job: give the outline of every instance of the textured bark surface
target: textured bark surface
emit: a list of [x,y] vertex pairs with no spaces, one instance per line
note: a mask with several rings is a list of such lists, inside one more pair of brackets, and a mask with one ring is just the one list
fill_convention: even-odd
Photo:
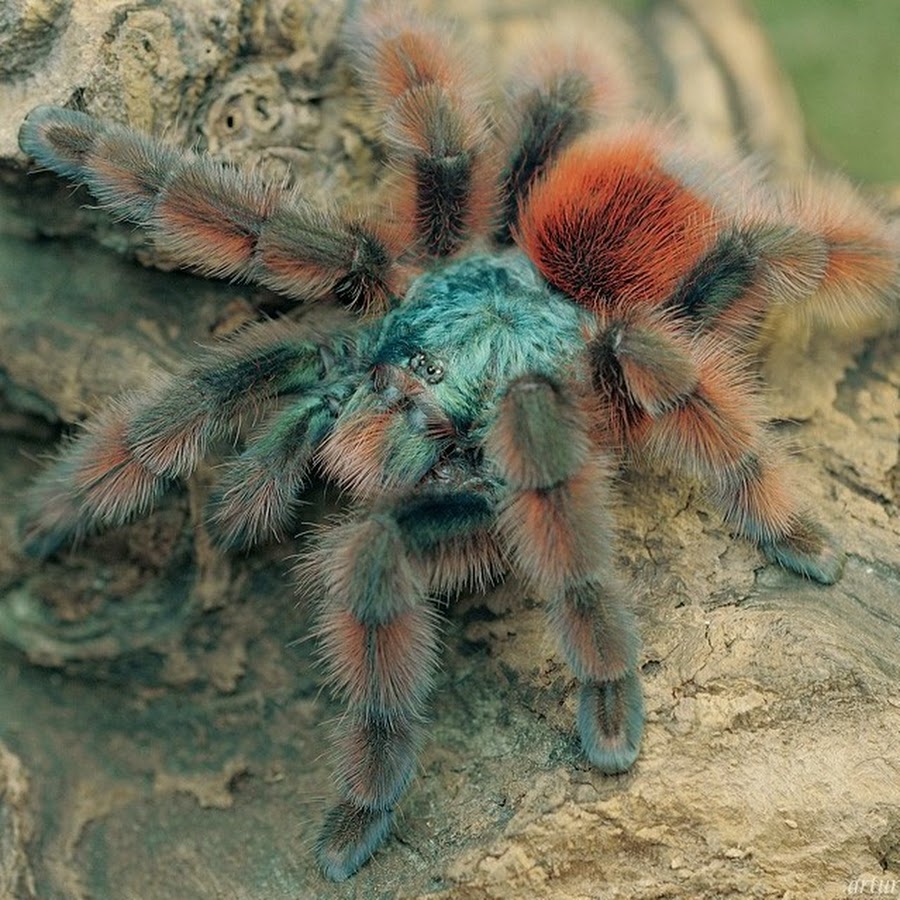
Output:
[[[269,293],[141,267],[169,268],[141,236],[108,221],[49,175],[28,175],[14,138],[22,117],[35,104],[76,102],[85,109],[308,184],[312,194],[359,198],[377,184],[381,151],[335,44],[344,10],[340,2],[281,0],[126,3],[109,0],[13,0],[0,15],[0,636],[0,897],[278,900],[301,897],[596,898],[843,897],[854,878],[900,879],[900,544],[899,375],[897,334],[884,324],[854,335],[808,334],[781,322],[765,363],[778,430],[795,439],[810,501],[850,554],[844,579],[823,589],[765,563],[753,546],[733,541],[696,486],[659,472],[628,472],[621,480],[619,563],[635,576],[648,718],[643,754],[628,776],[603,778],[582,760],[574,730],[573,680],[547,639],[542,611],[512,582],[487,596],[462,599],[449,611],[431,735],[394,838],[350,884],[322,883],[310,852],[323,812],[331,801],[327,723],[341,711],[324,696],[309,640],[309,599],[295,596],[286,573],[304,539],[227,560],[213,553],[197,520],[212,472],[203,471],[149,519],[95,539],[49,563],[26,562],[16,552],[17,495],[65,428],[110,394],[146,384],[158,370],[174,368],[194,344],[283,304]],[[639,27],[577,6],[563,16],[574,30],[592,29],[637,72],[636,88],[654,109],[671,101],[703,140],[723,145],[736,136],[784,176],[807,165],[801,119],[755,25],[738,4],[660,3]],[[497,58],[543,27],[521,3],[456,0],[433,6],[458,15]],[[336,508],[336,497],[318,490],[303,515],[312,524]]]

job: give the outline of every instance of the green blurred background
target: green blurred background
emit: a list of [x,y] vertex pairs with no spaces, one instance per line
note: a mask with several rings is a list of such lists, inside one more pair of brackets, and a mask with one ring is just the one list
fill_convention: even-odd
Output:
[[[900,184],[900,0],[744,0],[759,15],[779,59],[794,84],[806,117],[810,144],[819,157],[860,182]],[[611,0],[619,9],[635,11],[652,5],[655,0]],[[711,6],[719,0],[706,0]]]
[[806,115],[810,142],[820,156],[855,178],[870,182],[900,182],[900,0],[750,0],[763,22],[779,58],[792,79]]

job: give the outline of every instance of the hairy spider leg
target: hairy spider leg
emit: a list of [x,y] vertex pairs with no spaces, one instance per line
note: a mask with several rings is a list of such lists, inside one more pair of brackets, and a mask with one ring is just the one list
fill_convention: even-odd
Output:
[[821,527],[805,512],[794,488],[784,452],[764,426],[757,388],[738,349],[717,334],[687,339],[668,316],[653,315],[605,323],[599,319],[587,348],[593,382],[602,410],[596,429],[598,443],[631,452],[646,453],[667,465],[711,483],[713,499],[735,531],[759,544],[769,558],[792,570],[825,583],[832,583],[839,575],[843,559]]
[[[900,292],[900,234],[879,211],[869,206],[845,180],[835,176],[824,180],[808,179],[791,190],[785,203],[787,217],[823,245],[824,266],[811,290],[801,300],[812,316],[823,316],[826,321],[846,325],[861,317],[881,316],[892,305],[896,312]],[[773,267],[790,265],[790,254],[784,262],[773,253]],[[777,290],[772,292],[777,303],[779,299]]]
[[534,47],[520,66],[508,89],[511,102],[510,120],[501,141],[506,161],[500,175],[501,217],[493,237],[500,245],[513,243],[521,206],[534,182],[576,138],[595,126],[618,100],[617,75],[598,65],[594,48],[573,48],[568,44]]
[[590,761],[604,773],[624,772],[638,756],[643,727],[643,699],[637,671],[638,641],[633,615],[626,607],[623,588],[612,573],[614,536],[608,468],[591,445],[588,416],[564,388],[543,376],[521,376],[510,385],[499,406],[496,421],[488,435],[486,449],[507,485],[509,495],[501,505],[498,527],[517,569],[547,604],[551,626],[572,669],[581,684],[578,723],[583,748]]
[[[846,556],[825,529],[804,506],[798,494],[796,482],[785,454],[774,440],[768,447],[758,446],[748,450],[735,465],[713,472],[709,479],[713,488],[713,498],[721,509],[725,520],[736,532],[755,542],[769,560],[785,568],[823,584],[832,584],[840,578]],[[772,440],[772,436],[764,433],[762,437]]]
[[384,122],[384,137],[391,150],[397,176],[386,197],[401,222],[410,225],[412,237],[426,254],[442,258],[455,253],[473,237],[486,231],[494,211],[496,174],[489,149],[489,125],[485,112],[484,88],[471,76],[475,66],[461,52],[448,28],[443,28],[408,9],[381,6],[362,16],[348,31],[348,43],[360,73]]
[[398,235],[359,216],[317,206],[303,196],[301,187],[291,189],[264,181],[260,176],[191,152],[185,152],[121,126],[105,124],[81,112],[42,105],[31,112],[20,129],[19,146],[40,165],[81,184],[113,215],[147,229],[158,247],[182,265],[211,276],[251,280],[296,299],[312,299],[330,295],[362,308],[385,308],[403,276],[395,258],[404,246]]
[[336,406],[344,385],[336,384],[293,399],[289,406],[263,422],[240,455],[225,462],[207,506],[206,524],[215,544],[223,549],[246,548],[267,539],[278,540],[284,537],[293,523],[316,451],[333,428],[336,417]]
[[755,385],[746,374],[742,375],[733,354],[728,359],[711,341],[697,350],[698,378],[693,390],[653,417],[643,447],[652,456],[707,481],[712,486],[712,497],[729,525],[741,535],[757,543],[770,560],[800,574],[828,585],[839,577],[845,559],[826,532],[805,509],[795,487],[786,456],[775,437],[765,428]]
[[662,311],[637,308],[616,310],[598,317],[586,331],[587,355],[593,391],[599,403],[594,415],[592,434],[597,445],[620,454],[641,443],[647,436],[653,417],[672,407],[695,389],[699,375],[692,339],[683,334],[676,319]]
[[335,881],[345,880],[367,861],[390,832],[395,807],[413,775],[425,717],[425,706],[437,662],[438,616],[430,596],[429,571],[441,543],[482,534],[494,516],[494,508],[483,492],[442,490],[439,485],[390,502],[368,512],[364,518],[325,531],[319,545],[301,569],[300,577],[315,580],[323,591],[316,635],[331,684],[349,707],[336,726],[336,780],[341,802],[328,813],[316,849],[325,876]]
[[843,558],[823,530],[803,508],[792,481],[785,454],[765,427],[757,386],[748,373],[741,351],[717,333],[687,339],[668,314],[631,315],[631,320],[598,321],[587,348],[594,389],[601,401],[597,443],[632,452],[645,453],[674,468],[711,483],[713,499],[734,531],[758,543],[769,558],[790,569],[827,584],[838,578]]
[[423,575],[412,562],[397,522],[389,515],[372,514],[368,519],[333,530],[323,539],[321,567],[324,591],[316,637],[331,683],[349,706],[335,730],[336,774],[341,801],[327,816],[318,844],[318,857],[326,877],[341,881],[357,870],[386,838],[393,820],[394,808],[412,776],[423,717],[423,708],[437,660],[437,632],[434,609],[428,603]]
[[[254,420],[274,397],[316,387],[324,373],[323,343],[302,325],[280,321],[255,325],[206,353],[188,373],[163,380],[149,391],[122,396],[86,423],[84,432],[66,447],[54,465],[40,475],[26,497],[23,525],[26,552],[41,558],[97,529],[116,526],[149,511],[156,500],[176,479],[188,476],[206,452],[211,440],[236,434],[243,420]],[[327,354],[347,353],[338,334]]]
[[810,318],[843,325],[882,313],[900,296],[900,243],[885,220],[846,183],[835,178],[823,185],[811,179],[781,194],[775,219],[771,209],[752,209],[720,233],[715,244],[681,282],[665,306],[703,331],[717,330],[740,340],[755,339],[771,306],[789,306]]
[[429,577],[429,591],[434,595],[453,596],[463,591],[483,591],[500,580],[507,569],[503,551],[496,535],[496,506],[500,486],[493,480],[480,477],[466,480],[465,485],[421,490],[406,500],[397,513],[397,520],[409,538]]

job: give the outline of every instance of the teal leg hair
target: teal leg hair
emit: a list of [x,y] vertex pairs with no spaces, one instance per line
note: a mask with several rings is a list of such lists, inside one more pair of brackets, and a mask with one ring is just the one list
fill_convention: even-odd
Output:
[[769,560],[802,576],[827,585],[837,581],[843,570],[845,555],[821,525],[804,509],[791,484],[786,462],[779,454],[771,451],[762,455],[748,454],[733,468],[719,474],[714,496],[723,510],[725,520],[740,534],[756,542]]
[[335,417],[327,395],[317,394],[301,398],[264,425],[259,434],[238,457],[228,461],[208,504],[207,526],[215,543],[223,549],[251,546],[266,539],[279,539],[287,533],[294,522],[308,471],[314,452],[333,426]]
[[624,592],[611,580],[602,581],[597,577],[572,586],[553,598],[549,605],[551,627],[558,637],[564,656],[581,684],[577,722],[584,752],[593,765],[606,774],[617,774],[628,770],[638,757],[643,732],[644,707],[637,665],[639,642],[635,623],[624,602]]
[[327,532],[306,568],[323,589],[318,628],[322,656],[332,685],[349,706],[336,729],[336,778],[340,801],[325,818],[316,851],[324,874],[331,880],[344,881],[366,862],[388,836],[396,805],[413,776],[433,673],[437,663],[437,614],[428,597],[441,547],[471,538],[473,556],[463,559],[461,543],[454,560],[443,562],[447,572],[465,581],[462,566],[478,567],[479,536],[495,515],[486,490],[456,491],[439,485],[368,513],[368,517]]
[[654,411],[649,437],[643,448],[664,463],[705,479],[712,487],[712,497],[727,523],[739,534],[757,543],[769,559],[801,575],[829,585],[840,577],[844,556],[805,508],[786,457],[777,438],[766,427],[757,408],[756,388],[751,382],[708,366],[700,368],[696,385],[674,405]]
[[639,754],[644,722],[644,706],[639,676],[635,670],[614,681],[583,683],[580,692],[577,719],[583,749],[590,762],[605,774],[619,774],[630,770]]
[[[634,620],[624,601],[625,592],[611,575],[614,536],[607,472],[587,441],[586,422],[577,403],[552,381],[536,375],[513,383],[501,403],[498,419],[488,439],[489,450],[511,490],[500,514],[500,527],[520,571],[547,603],[550,625],[573,672],[581,684],[578,725],[585,754],[605,774],[626,771],[638,756],[643,727],[643,703],[637,670],[638,640]],[[552,439],[557,450],[549,454],[543,445]]]
[[826,585],[835,583],[841,576],[846,560],[846,556],[821,525],[804,514],[794,520],[789,531],[778,539],[763,539],[759,541],[760,548],[769,560],[802,576]]
[[120,397],[89,422],[81,435],[66,446],[56,462],[39,477],[26,496],[22,522],[23,546],[28,554],[43,558],[95,531],[120,525],[149,511],[167,489],[192,473],[214,440],[234,435],[240,422],[257,418],[278,396],[316,388],[326,371],[323,354],[341,352],[341,337],[336,338],[334,352],[309,337],[309,330],[300,325],[275,321],[250,328],[206,354],[186,373],[166,379],[147,391]]

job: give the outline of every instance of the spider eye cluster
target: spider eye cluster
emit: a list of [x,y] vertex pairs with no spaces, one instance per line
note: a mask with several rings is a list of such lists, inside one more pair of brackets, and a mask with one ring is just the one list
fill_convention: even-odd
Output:
[[417,351],[410,358],[408,364],[411,371],[430,384],[436,384],[442,381],[444,377],[444,368],[441,363],[431,358],[422,351]]

